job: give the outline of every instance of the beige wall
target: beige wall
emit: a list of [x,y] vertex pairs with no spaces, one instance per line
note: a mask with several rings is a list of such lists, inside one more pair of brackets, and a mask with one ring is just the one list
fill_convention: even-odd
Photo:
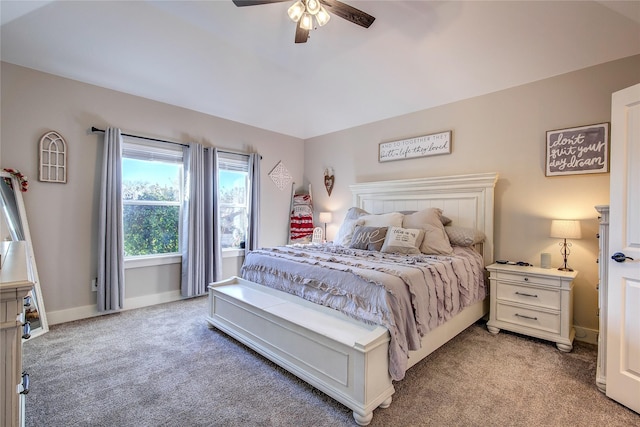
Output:
[[[124,132],[182,142],[193,141],[237,151],[257,150],[262,156],[262,195],[261,244],[269,246],[286,243],[291,189],[280,191],[271,181],[267,174],[281,160],[299,184],[303,181],[303,145],[302,140],[181,108],[62,78],[2,62],[1,69],[1,166],[19,169],[29,178],[30,188],[24,196],[49,321],[69,320],[94,314],[95,294],[90,291],[90,281],[96,275],[98,187],[102,154],[102,134],[93,134],[88,131],[93,126],[103,129],[107,126],[120,127]],[[132,269],[126,271],[126,307],[174,298],[179,290],[180,266],[173,265]],[[37,180],[38,142],[42,135],[51,130],[59,132],[67,141],[69,150],[68,184],[41,183]],[[224,268],[225,275],[237,274],[238,259],[226,258]]]
[[[538,265],[540,252],[551,252],[554,265],[562,263],[557,240],[548,237],[551,218],[573,218],[582,220],[583,239],[573,243],[570,265],[580,271],[575,288],[575,321],[580,333],[593,333],[597,328],[597,279],[597,215],[592,206],[609,202],[609,174],[544,177],[544,138],[547,130],[609,121],[611,93],[640,81],[640,55],[550,79],[330,134],[305,141],[157,102],[2,63],[1,76],[1,98],[0,166],[18,168],[30,178],[30,189],[25,198],[47,310],[61,320],[92,315],[96,295],[89,290],[90,279],[96,276],[97,214],[101,136],[87,132],[90,127],[117,126],[130,133],[178,141],[193,141],[239,151],[256,150],[263,154],[261,242],[265,247],[286,242],[289,190],[279,191],[266,175],[281,160],[297,181],[313,184],[316,211],[333,210],[335,222],[327,227],[331,239],[351,201],[348,185],[357,182],[494,171],[501,175],[496,187],[495,259],[524,260]],[[453,130],[452,154],[380,164],[377,160],[378,143],[437,132]],[[179,265],[127,270],[127,297],[132,301],[161,299],[168,294],[174,295],[179,287]],[[59,131],[69,143],[69,182],[64,185],[37,182],[37,142],[49,129]],[[324,167],[334,167],[337,181],[331,197],[327,197],[322,180]],[[237,259],[226,259],[225,275],[234,274],[239,264]]]
[[[549,237],[551,218],[581,219],[583,238],[574,242],[568,264],[580,272],[575,285],[575,324],[581,327],[577,334],[592,333],[586,340],[592,340],[598,327],[597,306],[597,214],[593,205],[609,203],[609,174],[544,177],[545,131],[610,121],[611,93],[640,82],[640,55],[498,92],[318,137],[305,141],[305,178],[317,189],[314,200],[316,211],[329,210],[334,211],[334,223],[328,225],[328,237],[333,236],[352,201],[348,186],[359,182],[485,172],[498,172],[500,177],[496,187],[495,214],[495,259],[521,260],[540,265],[540,252],[551,252],[554,266],[562,264],[558,241]],[[428,134],[448,130],[453,131],[452,154],[384,163],[378,163],[378,143]],[[322,187],[323,171],[325,167],[334,167],[336,183],[330,199]]]

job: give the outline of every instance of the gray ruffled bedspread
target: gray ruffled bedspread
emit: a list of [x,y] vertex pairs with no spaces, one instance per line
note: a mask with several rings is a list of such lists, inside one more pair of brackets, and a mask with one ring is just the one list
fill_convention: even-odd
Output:
[[361,321],[386,327],[390,333],[389,360],[389,371],[394,381],[404,378],[408,363],[409,351],[420,349],[421,337],[431,330],[444,323],[468,306],[484,298],[486,294],[482,256],[472,248],[454,247],[454,255],[450,256],[388,254],[379,252],[353,249],[329,244],[300,246],[296,245],[254,250],[247,255],[241,273],[244,279],[293,294],[315,303],[330,307]]

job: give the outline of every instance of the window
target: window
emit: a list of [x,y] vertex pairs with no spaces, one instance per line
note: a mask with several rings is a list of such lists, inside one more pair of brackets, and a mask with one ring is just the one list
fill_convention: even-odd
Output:
[[247,235],[250,186],[248,170],[248,156],[240,154],[226,153],[219,153],[218,159],[219,175],[219,203],[221,226],[221,245],[223,250],[238,249],[243,247]]
[[180,252],[179,235],[183,188],[183,159],[182,148],[178,145],[154,143],[150,144],[142,142],[135,138],[125,137],[123,148],[122,175],[123,219],[125,257],[173,254]]

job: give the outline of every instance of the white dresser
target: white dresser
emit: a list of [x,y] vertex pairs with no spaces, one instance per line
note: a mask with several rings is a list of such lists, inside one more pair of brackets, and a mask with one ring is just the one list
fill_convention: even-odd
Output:
[[606,334],[607,330],[607,291],[608,269],[608,262],[609,222],[609,205],[600,205],[595,207],[599,214],[599,230],[598,234],[599,244],[598,268],[599,276],[598,284],[597,288],[598,292],[598,309],[599,323],[597,364],[596,377],[596,385],[600,391],[606,392],[606,346],[607,338]]
[[530,266],[492,264],[486,268],[490,273],[490,317],[486,327],[491,333],[496,334],[503,329],[555,342],[558,349],[567,352],[572,351],[575,332],[573,325],[573,281],[577,275],[577,271],[561,271],[554,268],[546,269]]
[[22,372],[22,341],[30,336],[29,324],[25,322],[25,304],[34,285],[33,278],[28,256],[26,243],[22,241],[0,242],[1,263],[0,276],[0,291],[1,295],[0,312],[0,385],[2,392],[0,399],[0,426],[5,427],[24,426],[24,398],[28,390],[28,374]]

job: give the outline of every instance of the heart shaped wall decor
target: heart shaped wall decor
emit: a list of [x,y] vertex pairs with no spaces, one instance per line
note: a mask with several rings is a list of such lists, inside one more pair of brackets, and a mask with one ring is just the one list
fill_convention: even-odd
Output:
[[333,175],[333,171],[330,167],[329,169],[325,169],[324,174],[324,182],[328,195],[331,196],[331,193],[334,186],[335,180],[334,173]]

